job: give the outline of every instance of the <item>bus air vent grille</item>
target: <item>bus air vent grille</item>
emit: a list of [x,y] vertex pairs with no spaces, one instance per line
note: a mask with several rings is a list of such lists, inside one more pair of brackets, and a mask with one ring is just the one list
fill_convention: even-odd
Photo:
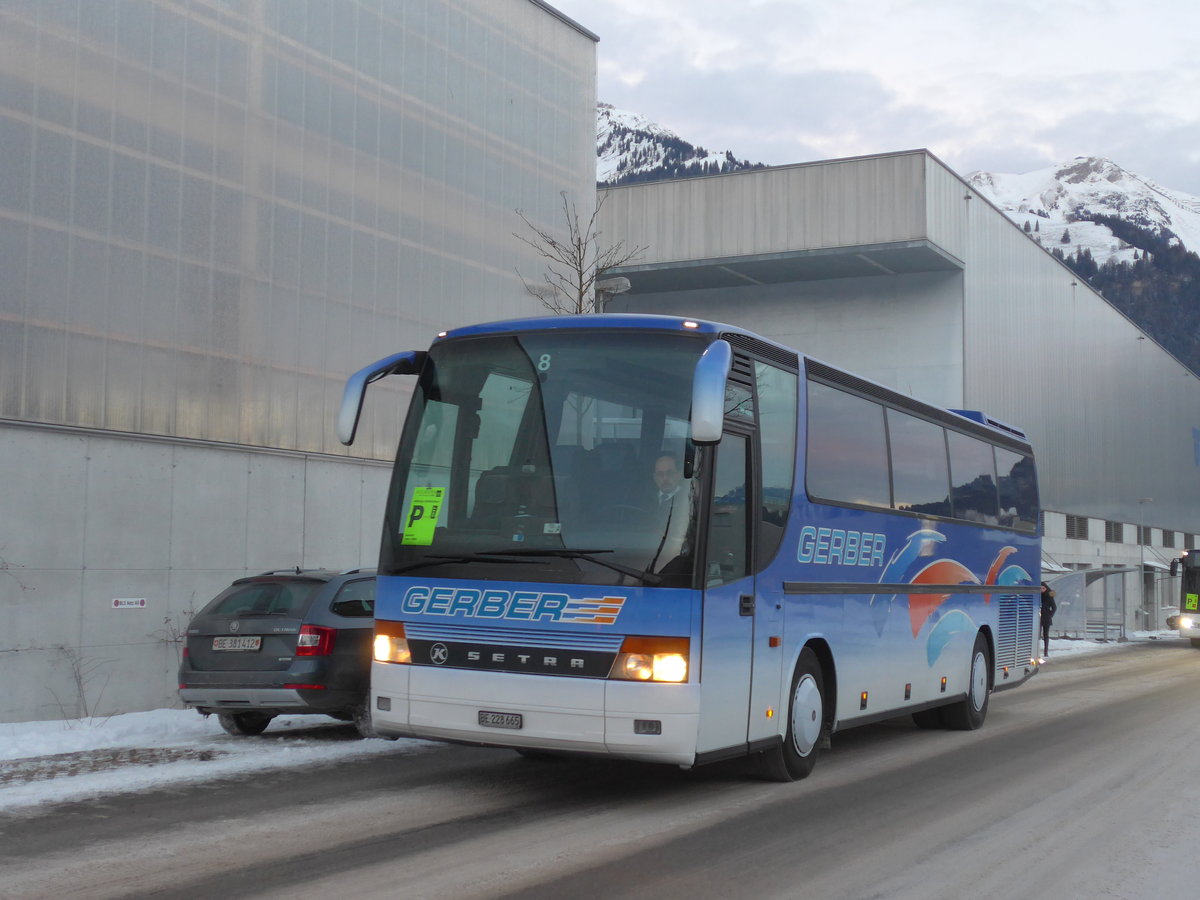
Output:
[[1028,659],[1031,651],[1033,635],[1033,595],[1004,595],[999,598],[999,634],[997,638],[997,666],[1014,666]]
[[795,371],[798,369],[799,361],[798,354],[782,347],[742,334],[734,332],[726,332],[721,334],[721,338],[727,341],[731,346],[756,355],[765,360]]

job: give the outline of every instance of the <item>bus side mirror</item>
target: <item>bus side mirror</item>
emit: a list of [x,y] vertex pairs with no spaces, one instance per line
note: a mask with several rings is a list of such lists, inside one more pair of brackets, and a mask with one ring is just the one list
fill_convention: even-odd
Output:
[[426,351],[404,351],[380,360],[360,370],[349,378],[345,387],[336,427],[339,440],[346,446],[353,443],[359,421],[367,387],[371,383],[379,379],[392,374],[409,375],[418,374],[423,366],[427,355]]
[[1175,577],[1179,574],[1179,570],[1181,561],[1179,558],[1173,558],[1170,563],[1170,577]]
[[720,441],[723,431],[726,380],[732,366],[732,349],[727,341],[718,340],[710,344],[697,362],[694,370],[691,417],[691,439],[696,444],[714,444]]

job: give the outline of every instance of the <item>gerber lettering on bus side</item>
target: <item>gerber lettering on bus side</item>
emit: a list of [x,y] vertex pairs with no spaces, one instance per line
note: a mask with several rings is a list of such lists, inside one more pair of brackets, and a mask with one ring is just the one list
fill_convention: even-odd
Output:
[[567,594],[535,591],[516,591],[417,585],[407,589],[402,602],[402,611],[407,614],[421,614],[454,617],[502,618],[529,621],[559,621],[570,600]]
[[886,544],[886,535],[879,533],[811,526],[804,526],[801,531],[797,554],[798,562],[825,565],[866,566],[883,565],[883,556]]

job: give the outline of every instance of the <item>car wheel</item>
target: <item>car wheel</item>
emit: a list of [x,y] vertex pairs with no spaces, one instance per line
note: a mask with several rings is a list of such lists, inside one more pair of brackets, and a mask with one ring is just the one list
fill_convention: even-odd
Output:
[[759,775],[767,780],[786,782],[799,780],[807,777],[814,768],[824,726],[823,677],[820,664],[814,652],[807,647],[802,650],[792,679],[787,722],[787,731],[779,745],[758,755],[756,761]]
[[970,681],[967,696],[956,703],[941,708],[943,721],[946,727],[953,730],[976,730],[982,725],[986,717],[990,695],[990,656],[988,642],[981,632],[976,637],[971,659]]
[[218,714],[218,720],[222,728],[229,734],[235,736],[252,736],[260,734],[265,730],[274,716],[266,713],[252,712],[244,713],[224,713]]
[[378,737],[374,729],[369,703],[365,700],[353,708],[350,712],[350,717],[359,735],[364,739]]

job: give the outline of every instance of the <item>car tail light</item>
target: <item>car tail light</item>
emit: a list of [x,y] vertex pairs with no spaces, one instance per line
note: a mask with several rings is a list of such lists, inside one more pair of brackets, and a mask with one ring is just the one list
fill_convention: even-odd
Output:
[[319,656],[328,655],[332,652],[337,629],[320,626],[310,625],[304,625],[300,628],[296,652],[296,656]]

